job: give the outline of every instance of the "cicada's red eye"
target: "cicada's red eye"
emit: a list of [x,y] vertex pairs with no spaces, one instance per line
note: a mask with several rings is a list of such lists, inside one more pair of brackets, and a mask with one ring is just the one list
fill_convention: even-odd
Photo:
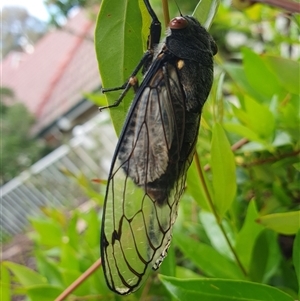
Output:
[[188,24],[187,20],[183,17],[176,17],[172,19],[169,24],[170,29],[182,29],[187,27],[188,25]]

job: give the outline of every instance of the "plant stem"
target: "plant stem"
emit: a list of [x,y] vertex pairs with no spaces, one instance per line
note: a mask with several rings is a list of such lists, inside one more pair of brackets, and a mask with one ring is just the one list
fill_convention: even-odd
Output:
[[90,267],[82,274],[68,287],[54,300],[56,301],[63,301],[69,295],[83,282],[92,274],[101,266],[101,258],[100,258]]
[[215,216],[218,226],[219,226],[222,233],[236,261],[236,262],[245,276],[247,276],[247,273],[240,260],[231,243],[223,226],[220,218],[215,207],[208,189],[201,166],[199,157],[197,151],[194,156],[194,159],[196,166],[197,171],[201,182],[204,188],[205,193],[207,198],[207,200],[214,216]]
[[165,28],[167,28],[169,24],[170,20],[169,10],[168,5],[168,0],[162,0],[163,15],[164,15]]

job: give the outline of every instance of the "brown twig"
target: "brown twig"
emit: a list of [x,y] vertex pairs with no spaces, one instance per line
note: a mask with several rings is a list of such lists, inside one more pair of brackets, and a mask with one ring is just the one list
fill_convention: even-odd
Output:
[[288,153],[273,157],[271,157],[254,161],[249,163],[245,163],[241,164],[242,167],[246,167],[246,168],[257,165],[261,165],[267,163],[275,162],[281,160],[285,158],[296,156],[299,154],[300,154],[300,150],[298,150]]
[[[238,150],[240,148],[244,145],[248,143],[249,142],[248,139],[244,138],[241,139],[231,146],[231,150],[234,151]],[[211,165],[207,164],[204,167],[204,171],[209,171],[211,167],[209,166]]]
[[300,6],[297,2],[289,0],[232,0],[232,5],[238,9],[243,9],[247,8],[256,3],[266,4],[267,5],[280,8],[290,12],[293,13],[300,13]]
[[65,290],[54,300],[57,301],[63,301],[69,295],[82,283],[93,273],[101,266],[101,258],[99,258],[92,266],[81,275]]
[[300,13],[300,4],[296,2],[287,0],[256,0],[253,2],[257,2],[284,9],[293,13]]

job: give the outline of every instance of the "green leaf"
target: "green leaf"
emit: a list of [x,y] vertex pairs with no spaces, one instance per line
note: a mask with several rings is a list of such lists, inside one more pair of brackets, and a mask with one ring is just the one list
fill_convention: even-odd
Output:
[[225,123],[223,125],[227,132],[235,133],[241,137],[245,137],[246,138],[250,141],[256,141],[262,143],[264,143],[263,142],[258,135],[254,131],[247,127],[240,124],[234,123]]
[[210,183],[207,179],[207,177],[202,167],[203,166],[200,166],[201,170],[201,175],[203,175],[203,180],[199,175],[199,174],[195,160],[194,159],[188,171],[187,176],[187,191],[194,199],[197,203],[202,209],[207,211],[211,211],[211,210],[205,189],[207,186],[209,191],[212,191]]
[[300,171],[300,162],[296,162],[298,163],[294,163],[293,166],[297,171]]
[[298,231],[300,227],[300,211],[294,211],[292,212],[282,213],[278,213],[262,216],[256,220],[257,222],[270,229],[278,233],[289,235],[296,234]]
[[253,281],[266,283],[274,274],[278,268],[281,258],[280,252],[278,248],[277,235],[269,230],[264,229],[259,235],[256,241],[251,255],[252,255],[249,271],[249,278]]
[[197,5],[193,13],[193,16],[197,18],[197,19],[204,27],[208,29],[210,27],[213,20],[217,12],[218,7],[220,3],[220,0],[200,0]]
[[297,278],[298,282],[298,297],[300,300],[300,255],[299,257],[300,251],[300,230],[298,230],[298,231],[295,238],[293,248],[293,262]]
[[39,235],[39,242],[42,244],[46,246],[55,246],[60,245],[62,238],[62,229],[60,225],[53,219],[45,218],[47,219],[35,218],[30,218],[30,221],[33,227],[37,232]]
[[285,129],[291,130],[295,137],[295,140],[297,140],[299,135],[299,128],[300,120],[299,107],[300,97],[298,96],[291,96],[291,99],[286,102],[282,103],[280,107],[279,108],[281,114],[280,118],[282,123]]
[[67,242],[75,249],[79,248],[78,247],[79,241],[79,234],[77,230],[78,217],[78,213],[74,210],[72,213],[72,215],[68,221],[67,229],[66,233],[69,241]]
[[163,262],[163,263],[160,267],[160,273],[164,275],[171,276],[175,276],[176,270],[176,260],[174,246],[175,245],[171,244],[168,250],[167,256],[166,257]]
[[286,91],[298,95],[300,94],[299,76],[300,72],[300,63],[294,60],[287,59],[287,58],[271,56],[266,55],[262,57],[262,61],[265,63],[268,68],[276,77],[278,81]]
[[243,55],[243,64],[246,76],[248,81],[254,89],[264,96],[271,98],[276,94],[281,94],[282,90],[277,78],[269,69],[264,62],[260,56],[248,48],[244,48],[242,51]]
[[1,264],[1,282],[0,286],[1,296],[1,300],[5,301],[6,300],[11,300],[10,280],[10,275],[8,270],[2,262]]
[[[81,272],[77,270],[73,270],[70,268],[66,269],[62,269],[62,277],[66,288],[67,287],[70,285],[82,275],[82,272]],[[87,278],[84,282],[82,282],[80,286],[79,286],[74,290],[73,294],[76,295],[82,296],[87,295],[90,293],[90,287],[92,280],[91,278]]]
[[[221,231],[220,227],[217,222],[216,219],[212,213],[206,212],[201,211],[199,215],[200,217],[201,222],[210,241],[210,242],[215,249],[220,253],[233,260],[233,255],[224,236],[223,232]],[[227,223],[224,221],[222,221],[224,229],[227,229],[226,234],[229,238],[233,237],[233,234]],[[232,240],[231,243],[233,243]]]
[[241,229],[237,235],[235,249],[237,253],[240,260],[245,268],[247,269],[249,268],[252,252],[255,243],[258,236],[264,228],[260,225],[258,225],[255,221],[258,216],[258,213],[256,207],[255,201],[252,200],[248,206],[245,220]]
[[258,102],[246,95],[245,94],[244,101],[244,108],[237,108],[233,106],[232,107],[235,115],[244,125],[250,129],[259,136],[261,140],[258,140],[259,142],[265,139],[271,141],[273,140],[273,138],[275,127],[275,120],[273,115],[269,109],[264,105]]
[[54,300],[62,293],[63,289],[61,288],[56,287],[44,284],[45,285],[37,285],[27,288],[27,293],[31,300],[32,301],[52,301]]
[[84,93],[84,95],[85,97],[96,105],[100,107],[103,107],[107,105],[107,100],[105,95],[104,94],[94,93]]
[[63,282],[60,271],[59,271],[57,263],[53,262],[45,256],[43,252],[39,251],[38,250],[35,254],[36,261],[38,269],[39,272],[47,278],[49,284],[56,286],[60,286],[63,287]]
[[60,267],[69,269],[74,270],[79,270],[79,262],[77,252],[70,246],[68,242],[68,237],[62,244],[62,249],[61,256]]
[[163,284],[172,295],[181,301],[199,300],[204,301],[235,301],[239,300],[248,301],[293,301],[293,298],[285,293],[273,287],[261,284],[242,281],[211,279],[186,279],[184,280],[162,275],[158,275]]
[[[122,1],[116,0],[103,0],[101,6],[95,32],[95,42],[96,52],[102,83],[105,88],[113,88],[122,86],[128,78],[141,59],[143,51],[142,26],[142,15],[139,6],[139,0]],[[120,133],[129,106],[133,98],[133,93],[128,93],[128,95],[120,105],[112,110],[110,110],[116,131]],[[113,104],[121,94],[121,90],[116,92],[111,92],[105,93],[109,104]]]
[[6,267],[14,274],[22,286],[28,286],[40,284],[44,284],[46,283],[46,279],[45,277],[30,269],[22,265],[7,261],[2,264]]
[[201,270],[202,270],[205,275],[210,276],[223,278],[238,279],[243,279],[243,275],[237,266],[230,260],[226,258],[210,246],[175,232],[173,236],[174,236],[174,241],[185,255],[188,258]]
[[185,279],[190,278],[203,278],[202,276],[197,274],[191,270],[184,267],[178,266],[176,266],[176,278],[181,278]]
[[95,210],[90,210],[90,211],[83,214],[81,214],[81,216],[85,221],[87,226],[83,234],[83,238],[86,243],[92,248],[99,246],[100,242],[99,227],[100,222],[98,218],[97,214]]
[[235,159],[230,146],[229,142],[221,125],[216,123],[213,128],[212,134],[211,155],[211,166],[213,177],[213,196],[214,203],[220,216],[223,216],[230,207],[234,199],[236,191]]
[[261,95],[256,89],[252,87],[247,78],[243,66],[239,65],[235,63],[227,63],[227,62],[221,67],[223,67],[225,71],[229,74],[233,81],[238,87],[241,93],[241,95],[249,94],[252,98],[261,101],[269,101],[269,97],[264,96],[266,95]]

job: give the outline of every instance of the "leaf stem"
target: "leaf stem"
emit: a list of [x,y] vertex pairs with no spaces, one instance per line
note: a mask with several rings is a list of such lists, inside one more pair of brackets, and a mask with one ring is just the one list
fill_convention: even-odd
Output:
[[165,28],[167,28],[169,24],[170,20],[169,10],[168,5],[168,1],[166,0],[162,0],[163,16],[164,16]]
[[201,182],[204,188],[205,194],[207,198],[207,200],[214,216],[215,216],[218,226],[219,226],[222,233],[235,259],[237,264],[241,270],[244,275],[247,276],[247,273],[240,260],[233,246],[230,241],[224,228],[222,224],[222,222],[218,214],[213,202],[207,186],[201,166],[199,157],[197,152],[195,152],[194,159],[196,166],[197,171]]

